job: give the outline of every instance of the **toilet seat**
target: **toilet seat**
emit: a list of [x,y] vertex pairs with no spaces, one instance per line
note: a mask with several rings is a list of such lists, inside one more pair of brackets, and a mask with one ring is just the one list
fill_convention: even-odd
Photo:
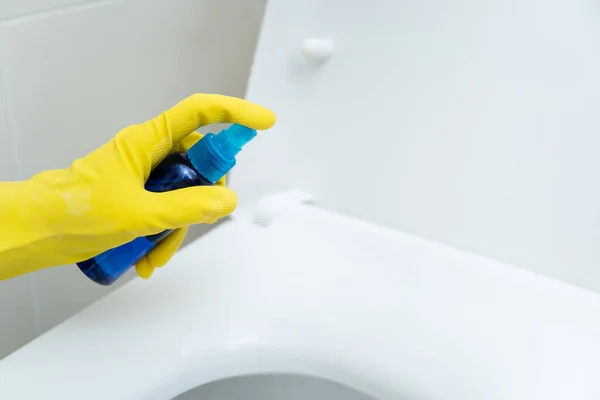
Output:
[[65,399],[168,399],[197,386],[226,377],[264,373],[287,373],[304,374],[330,379],[380,399],[423,399],[466,400],[487,398],[502,399],[597,399],[600,393],[596,372],[600,365],[600,296],[535,274],[432,242],[306,205],[288,207],[266,224],[254,224],[252,207],[180,252],[155,279],[132,281],[0,362],[0,399],[60,398]]

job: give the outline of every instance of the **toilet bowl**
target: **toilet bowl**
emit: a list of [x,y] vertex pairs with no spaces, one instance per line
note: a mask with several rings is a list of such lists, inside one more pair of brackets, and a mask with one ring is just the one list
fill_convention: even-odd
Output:
[[253,376],[230,378],[196,388],[177,397],[176,400],[227,400],[236,399],[259,400],[301,400],[312,399],[335,400],[373,400],[373,398],[337,383],[307,376],[281,375],[259,375]]
[[[263,209],[251,207],[178,253],[168,267],[150,281],[134,280],[17,351],[0,362],[0,399],[170,399],[219,398],[206,396],[235,390],[228,383],[245,382],[259,394],[271,387],[284,400],[286,391],[296,392],[295,380],[304,380],[346,398],[461,400],[490,399],[598,399],[600,391],[596,373],[600,367],[600,296],[548,278],[446,246],[304,204],[285,206],[265,221]],[[258,224],[255,213],[263,213]]]

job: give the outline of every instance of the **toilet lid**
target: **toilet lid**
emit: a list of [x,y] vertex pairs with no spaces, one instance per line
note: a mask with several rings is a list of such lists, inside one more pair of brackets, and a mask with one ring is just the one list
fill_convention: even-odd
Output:
[[[275,110],[278,123],[239,155],[239,167],[233,171],[231,183],[240,194],[240,201],[251,203],[270,191],[293,187],[312,193],[323,207],[508,262],[599,292],[600,239],[600,189],[591,183],[599,179],[600,118],[596,118],[600,97],[599,10],[588,1],[554,1],[540,7],[535,0],[523,0],[517,8],[510,3],[488,0],[459,2],[434,0],[417,1],[373,0],[369,3],[344,0],[270,0],[267,5],[246,97]],[[328,48],[329,39],[334,45],[330,59],[314,58]]]
[[169,399],[193,387],[225,377],[271,372],[305,374],[331,379],[381,399],[479,400],[484,399],[600,399],[600,297],[590,292],[446,246],[309,206],[291,206],[258,224],[251,208],[176,254],[170,265],[148,281],[134,280],[0,362],[0,398],[123,399]]

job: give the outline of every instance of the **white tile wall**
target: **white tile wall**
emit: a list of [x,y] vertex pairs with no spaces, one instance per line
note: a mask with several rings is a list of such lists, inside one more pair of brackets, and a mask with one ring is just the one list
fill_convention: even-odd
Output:
[[[84,155],[107,140],[123,127],[146,120],[193,92],[214,92],[240,96],[244,93],[266,0],[116,0],[97,1],[81,6],[77,0],[2,0],[0,7],[0,47],[2,51],[1,68],[6,86],[0,93],[8,100],[11,112],[7,119],[11,129],[0,126],[0,166],[3,180],[14,178],[14,162],[8,161],[13,155],[13,145],[3,146],[12,136],[16,137],[20,170],[24,179],[45,169],[66,167],[73,159]],[[39,272],[32,276],[0,284],[0,327],[18,322],[20,326],[8,331],[0,330],[0,359],[5,353],[3,343],[18,345],[32,337],[32,315],[35,315],[36,334],[45,331],[111,290],[90,283],[73,265]],[[6,298],[22,300],[23,309],[5,310]],[[15,19],[5,18],[18,13],[29,14]],[[28,285],[31,278],[33,289],[33,298]]]
[[243,94],[252,57],[261,14],[251,6],[263,1],[240,2],[235,0],[124,0],[55,14],[43,15],[33,19],[6,24],[0,28],[0,38],[3,42],[6,64],[5,68],[13,102],[15,125],[19,139],[25,177],[46,169],[67,166],[73,158],[84,155],[113,136],[120,128],[146,120],[193,92],[218,92],[237,95]]
[[[20,277],[12,280],[0,282],[0,357],[13,351],[34,337],[33,299],[31,290],[29,277]],[[16,177],[14,145],[9,128],[9,121],[7,117],[7,106],[1,67],[0,70],[0,181],[7,180],[14,180]],[[3,58],[0,53],[0,66]]]

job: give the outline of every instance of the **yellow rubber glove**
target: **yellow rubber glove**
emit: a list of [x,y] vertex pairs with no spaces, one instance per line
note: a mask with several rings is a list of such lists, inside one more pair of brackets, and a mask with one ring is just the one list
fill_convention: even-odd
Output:
[[232,212],[238,203],[234,192],[222,186],[206,186],[186,188],[164,193],[151,193],[143,188],[152,168],[171,152],[188,148],[201,137],[191,133],[201,126],[219,122],[231,122],[262,130],[270,128],[275,122],[275,116],[270,110],[240,99],[217,95],[196,94],[180,102],[176,106],[144,124],[131,126],[119,132],[115,138],[87,156],[77,160],[67,169],[46,171],[23,182],[0,182],[0,280],[6,279],[40,269],[82,261],[141,236],[156,234],[165,230],[179,228],[166,239],[137,265],[138,275],[149,278],[154,268],[165,264],[181,244],[188,225],[199,223],[212,223]]

